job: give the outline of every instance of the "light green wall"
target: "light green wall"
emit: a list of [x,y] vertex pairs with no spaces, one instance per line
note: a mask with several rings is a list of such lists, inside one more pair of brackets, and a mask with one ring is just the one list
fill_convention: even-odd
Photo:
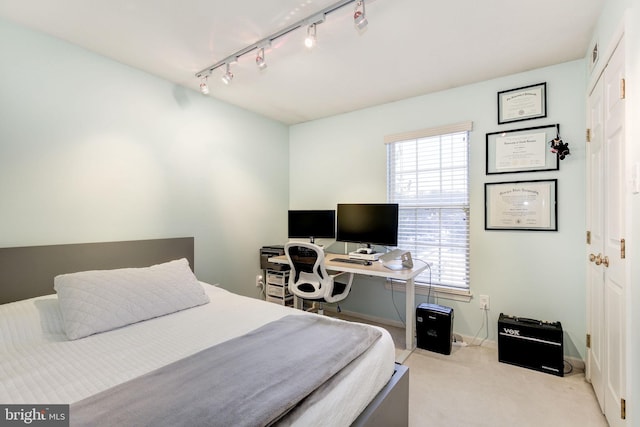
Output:
[[242,294],[256,296],[255,276],[259,271],[258,249],[263,245],[279,241],[285,233],[288,198],[288,127],[216,100],[55,39],[0,20],[0,51],[3,55],[0,76],[0,247],[83,242],[194,236],[196,273],[201,280],[221,285]]
[[[197,276],[247,295],[258,295],[252,280],[258,271],[257,250],[261,245],[282,242],[286,235],[286,208],[329,208],[340,202],[385,201],[386,157],[381,137],[388,134],[468,120],[473,120],[472,151],[471,287],[474,295],[487,294],[491,297],[489,339],[494,339],[498,312],[562,321],[569,354],[584,356],[585,307],[584,276],[584,97],[586,61],[576,61],[299,125],[290,128],[212,99],[60,41],[0,20],[0,50],[3,54],[0,82],[0,246],[8,246],[195,235]],[[489,232],[483,230],[483,183],[502,179],[484,176],[484,136],[486,132],[560,122],[563,136],[573,150],[558,172],[508,175],[504,179],[559,178],[559,233]],[[543,81],[548,83],[549,118],[507,126],[496,125],[496,91]],[[608,0],[595,33],[603,49],[623,19],[624,9],[628,9],[627,43],[629,76],[640,74],[639,0]],[[397,320],[391,295],[379,281],[359,278],[345,308]],[[455,307],[455,332],[474,336],[483,321],[476,302],[458,303],[442,299],[438,302]],[[639,100],[640,86],[630,77],[628,90]],[[638,124],[629,121],[628,136],[638,139]],[[640,212],[638,196],[630,198],[632,213]],[[404,294],[392,296],[403,314]],[[639,162],[640,149],[636,143],[629,157]],[[629,101],[631,115],[638,116],[638,102]],[[629,232],[635,242],[640,240],[638,226]],[[635,264],[632,278],[640,276],[640,263]],[[630,368],[638,385],[639,370]],[[638,300],[638,290],[632,287],[632,297]],[[637,342],[629,350],[640,354]],[[638,314],[629,315],[639,325]],[[631,244],[628,253],[638,253]]]
[[[290,207],[295,208],[330,208],[341,202],[386,202],[386,153],[383,139],[385,135],[471,120],[475,124],[471,136],[471,289],[474,295],[485,294],[490,295],[489,340],[496,340],[497,318],[500,312],[541,319],[561,321],[564,327],[566,352],[571,355],[585,357],[585,277],[583,256],[585,239],[585,67],[583,59],[532,71],[293,126],[290,133]],[[491,182],[558,178],[558,232],[484,231],[484,182]],[[568,143],[572,153],[562,163],[559,171],[486,176],[485,171],[485,133],[548,124],[560,123],[563,140]],[[497,126],[496,92],[547,81],[548,99],[548,118]],[[347,310],[398,320],[394,304],[404,314],[404,295],[385,290],[383,280],[358,277],[352,295],[341,306]],[[455,312],[454,331],[460,334],[474,336],[482,327],[483,315],[475,298],[469,303],[440,299],[439,303],[453,307]],[[417,296],[417,303],[425,301],[425,297]],[[483,327],[479,336],[483,338],[486,333]]]

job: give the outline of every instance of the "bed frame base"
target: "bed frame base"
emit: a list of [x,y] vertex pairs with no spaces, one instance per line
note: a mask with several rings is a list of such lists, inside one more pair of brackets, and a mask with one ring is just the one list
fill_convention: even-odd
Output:
[[[11,302],[53,293],[53,278],[59,274],[89,270],[147,266],[184,257],[188,259],[192,270],[194,266],[194,237],[135,241],[94,243],[26,247],[0,248],[0,304]],[[405,365],[396,364],[394,374],[388,382],[353,423],[353,427],[369,427],[408,426],[409,369]]]
[[403,365],[396,364],[394,374],[386,385],[370,403],[354,422],[351,427],[369,427],[408,426],[409,394],[409,368]]

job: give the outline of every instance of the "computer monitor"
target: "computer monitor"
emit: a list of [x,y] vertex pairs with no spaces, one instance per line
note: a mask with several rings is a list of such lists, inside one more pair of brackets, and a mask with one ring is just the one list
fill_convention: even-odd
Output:
[[336,240],[339,241],[366,244],[368,248],[372,245],[391,246],[397,246],[398,242],[398,204],[338,204],[337,209],[337,227]]
[[336,214],[336,210],[288,210],[288,238],[308,238],[312,244],[315,238],[335,238]]

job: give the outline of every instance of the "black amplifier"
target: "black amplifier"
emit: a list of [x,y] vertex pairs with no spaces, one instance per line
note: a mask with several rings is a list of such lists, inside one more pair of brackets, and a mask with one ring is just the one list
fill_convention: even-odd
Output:
[[267,270],[278,271],[286,271],[290,269],[290,266],[287,264],[274,263],[269,261],[268,262],[269,258],[278,256],[285,255],[284,249],[284,245],[274,245],[270,246],[265,246],[260,249],[260,263],[261,269]]
[[498,320],[498,349],[499,361],[563,377],[564,372],[563,353],[563,330],[560,322],[547,322],[533,319],[510,316],[501,313]]
[[447,355],[451,354],[453,333],[453,309],[448,307],[435,304],[421,303],[416,310],[416,325],[417,347],[428,350]]

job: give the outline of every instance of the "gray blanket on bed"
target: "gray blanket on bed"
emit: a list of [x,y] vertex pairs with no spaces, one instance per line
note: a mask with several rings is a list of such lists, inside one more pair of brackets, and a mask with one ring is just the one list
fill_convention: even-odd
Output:
[[71,405],[69,422],[73,426],[181,426],[265,426],[277,420],[294,406],[371,346],[381,335],[378,330],[357,324],[336,321],[320,316],[291,315],[267,324],[247,334],[212,347]]

